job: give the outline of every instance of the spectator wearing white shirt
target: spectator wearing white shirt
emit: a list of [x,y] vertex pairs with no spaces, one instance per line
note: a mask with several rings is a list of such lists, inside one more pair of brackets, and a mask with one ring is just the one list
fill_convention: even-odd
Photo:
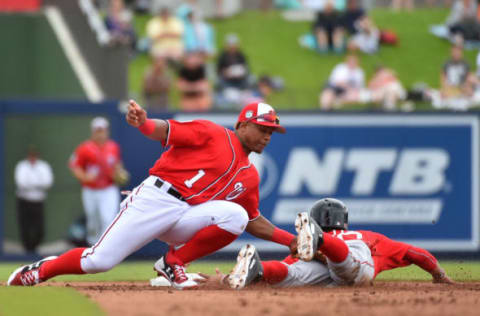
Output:
[[30,146],[28,152],[27,158],[17,163],[14,176],[16,187],[18,219],[21,239],[23,246],[27,252],[35,252],[38,245],[42,242],[44,235],[44,202],[47,196],[47,190],[53,185],[53,174],[50,165],[45,161],[39,159],[39,154],[35,147]]
[[350,54],[346,58],[345,62],[337,65],[333,70],[330,76],[327,84],[320,96],[320,107],[324,110],[330,110],[333,108],[338,108],[345,104],[354,103],[363,103],[369,100],[368,92],[365,88],[365,75],[363,70],[359,67],[357,56]]

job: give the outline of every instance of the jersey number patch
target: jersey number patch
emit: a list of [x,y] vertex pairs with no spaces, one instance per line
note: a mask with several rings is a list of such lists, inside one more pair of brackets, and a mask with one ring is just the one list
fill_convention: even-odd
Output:
[[205,175],[205,173],[203,169],[200,169],[196,175],[190,179],[188,179],[184,181],[185,185],[189,188],[193,188],[192,187],[194,184],[196,182]]

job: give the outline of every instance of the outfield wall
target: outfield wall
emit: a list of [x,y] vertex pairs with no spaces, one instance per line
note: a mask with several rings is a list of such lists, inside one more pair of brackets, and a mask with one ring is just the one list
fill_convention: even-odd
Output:
[[[316,113],[282,113],[281,120],[288,130],[286,135],[275,134],[264,155],[251,157],[258,169],[262,180],[260,189],[262,213],[278,226],[293,232],[293,221],[296,213],[307,209],[312,202],[323,197],[332,196],[344,199],[350,207],[351,228],[375,230],[436,252],[459,252],[479,256],[478,175],[478,114],[379,114],[366,113],[326,114]],[[55,177],[55,183],[48,196],[47,205],[46,244],[53,244],[64,239],[72,222],[82,215],[79,184],[72,177],[67,167],[68,158],[77,144],[89,137],[89,122],[95,115],[105,115],[111,120],[112,138],[120,143],[125,164],[132,176],[129,188],[138,185],[147,175],[147,171],[163,150],[159,144],[144,137],[136,130],[126,124],[116,102],[99,104],[48,102],[0,102],[0,151],[0,173],[2,177],[0,198],[0,257],[7,258],[13,256],[4,245],[18,242],[13,176],[14,163],[23,158],[28,144],[35,144],[40,148],[43,158],[51,163]],[[235,123],[236,114],[164,114],[163,118],[173,117],[180,120],[207,118],[229,127]],[[244,242],[254,242],[263,251],[282,251],[283,247],[253,239],[249,234],[245,234],[225,250],[236,251]],[[141,257],[154,257],[167,248],[157,241],[135,254]]]

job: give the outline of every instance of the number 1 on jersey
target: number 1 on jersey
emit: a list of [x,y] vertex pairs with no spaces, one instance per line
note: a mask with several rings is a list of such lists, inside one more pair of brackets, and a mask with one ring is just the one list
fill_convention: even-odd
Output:
[[196,175],[190,179],[184,181],[185,185],[189,188],[192,188],[193,184],[205,175],[205,173],[203,169],[200,169]]

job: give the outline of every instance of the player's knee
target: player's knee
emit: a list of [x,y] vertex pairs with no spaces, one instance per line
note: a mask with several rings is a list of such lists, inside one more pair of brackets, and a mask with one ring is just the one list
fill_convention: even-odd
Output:
[[221,228],[231,233],[236,235],[240,235],[245,229],[248,222],[248,218],[247,211],[240,205],[236,203],[224,201],[222,209],[223,210],[222,215],[218,220],[217,225]]
[[116,262],[114,262],[105,258],[101,258],[98,256],[93,255],[89,255],[83,260],[82,261],[82,270],[86,272],[87,273],[96,273],[105,272],[111,270],[116,264]]

